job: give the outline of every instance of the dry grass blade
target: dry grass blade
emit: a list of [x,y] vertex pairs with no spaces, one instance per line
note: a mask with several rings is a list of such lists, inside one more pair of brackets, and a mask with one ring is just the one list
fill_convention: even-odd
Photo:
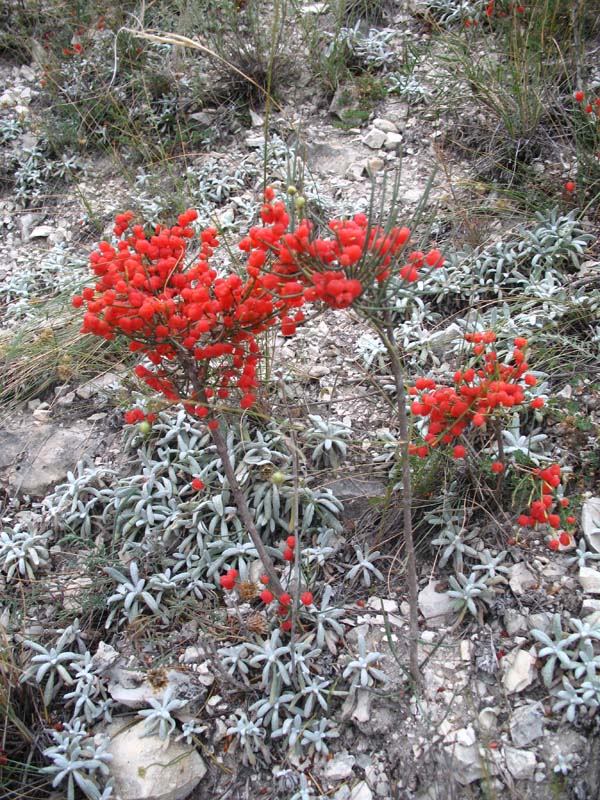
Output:
[[38,731],[44,719],[39,691],[20,684],[21,671],[13,656],[14,650],[9,642],[4,628],[0,624],[0,719],[2,723],[0,729],[0,749],[6,756],[5,764],[0,761],[0,784],[3,800],[25,800],[30,797],[34,800],[41,800],[48,795],[48,782],[35,776],[37,769],[33,763],[37,748]]
[[198,41],[183,35],[174,33],[163,33],[151,30],[140,30],[132,28],[122,28],[121,30],[133,36],[157,43],[189,48],[199,51],[222,64],[255,87],[276,110],[281,111],[282,107],[276,102],[268,90],[252,78],[214,50]]

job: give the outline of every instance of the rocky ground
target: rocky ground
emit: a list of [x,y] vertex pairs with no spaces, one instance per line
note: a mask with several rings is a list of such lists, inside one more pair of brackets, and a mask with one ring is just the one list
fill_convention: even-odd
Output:
[[[512,508],[498,525],[482,516],[469,529],[467,553],[491,578],[492,595],[472,613],[458,613],[450,582],[452,563],[423,535],[419,544],[419,587],[421,687],[414,691],[407,673],[408,608],[397,494],[386,525],[380,525],[382,498],[386,497],[387,467],[371,460],[382,451],[379,430],[389,428],[389,410],[381,391],[387,380],[360,356],[368,331],[358,319],[329,312],[295,339],[273,342],[273,369],[287,389],[274,400],[274,417],[306,420],[308,413],[331,417],[347,428],[348,459],[340,469],[324,463],[312,475],[313,488],[327,489],[345,505],[340,524],[330,540],[334,558],[312,575],[332,590],[335,623],[319,641],[309,628],[299,647],[320,649],[309,672],[327,687],[313,698],[310,733],[299,750],[284,730],[289,748],[264,733],[279,728],[273,721],[256,736],[239,733],[240,713],[268,698],[261,659],[236,672],[225,657],[233,647],[269,640],[271,632],[254,594],[226,596],[215,586],[163,617],[140,613],[117,629],[103,626],[107,608],[93,607],[108,596],[106,564],[98,554],[112,534],[96,505],[87,531],[63,525],[65,496],[87,467],[96,469],[92,490],[101,493],[142,469],[138,447],[151,459],[143,437],[123,430],[123,412],[133,395],[128,366],[113,359],[105,369],[72,370],[65,343],[73,338],[73,314],[65,300],[85,278],[86,260],[99,234],[108,235],[112,216],[134,199],[148,211],[154,188],[117,170],[109,159],[87,154],[79,156],[69,183],[42,200],[24,205],[8,190],[0,199],[0,273],[4,376],[0,455],[3,526],[48,533],[40,552],[44,570],[15,584],[0,563],[0,634],[5,650],[0,666],[10,690],[21,697],[20,676],[30,668],[33,652],[23,642],[42,641],[51,630],[78,662],[87,651],[96,694],[77,706],[100,752],[113,755],[109,767],[116,798],[168,800],[212,798],[453,800],[484,798],[593,800],[600,797],[600,752],[594,701],[570,715],[567,702],[557,709],[557,690],[596,677],[600,636],[599,505],[596,472],[571,476],[582,485],[577,538],[554,554],[536,532],[518,533]],[[396,198],[401,218],[409,221],[427,190],[427,214],[450,215],[473,175],[472,163],[442,147],[444,121],[425,122],[392,94],[379,100],[373,113],[356,128],[339,129],[338,99],[326,105],[305,86],[269,123],[282,154],[300,135],[306,186],[338,213],[367,208],[372,181],[381,188],[385,171],[403,162]],[[187,165],[241,174],[241,187],[209,210],[232,237],[255,201],[262,176],[264,109],[258,108],[220,149],[190,157]],[[0,111],[24,123],[18,135],[4,144],[7,165],[15,150],[35,147],[40,68],[1,63]],[[575,399],[587,426],[580,440],[549,429],[557,453],[574,444],[593,451],[599,430],[597,389],[593,375],[555,387],[566,403]],[[64,723],[75,724],[65,684],[45,708],[37,697],[26,724],[50,745]],[[454,320],[447,316],[432,323],[427,333],[434,369],[453,367]],[[64,783],[52,792],[38,771],[24,771],[25,785],[5,770],[6,798],[67,796]],[[25,760],[22,740],[8,712],[0,743],[11,765]],[[375,561],[345,580],[368,547],[380,551]],[[64,310],[33,314],[56,289]],[[490,214],[486,232],[513,227],[510,213],[501,221]],[[133,556],[118,544],[116,564],[127,573]],[[273,180],[285,178],[284,158],[274,156]],[[598,264],[591,248],[582,274],[595,274]],[[42,765],[41,745],[29,742],[35,763]],[[157,725],[149,732],[146,722],[158,708]],[[19,335],[33,350],[18,352]],[[111,714],[95,711],[104,702]],[[43,347],[54,336],[54,351]]]

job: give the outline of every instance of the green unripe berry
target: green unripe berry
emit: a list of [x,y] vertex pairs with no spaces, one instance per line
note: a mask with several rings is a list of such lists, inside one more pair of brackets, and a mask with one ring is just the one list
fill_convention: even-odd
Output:
[[294,200],[296,208],[300,210],[300,209],[305,208],[304,207],[306,203],[306,199],[302,196],[299,196]]
[[278,486],[282,484],[287,479],[284,473],[280,471],[274,471],[271,476],[271,482]]
[[146,436],[150,433],[151,429],[151,427],[150,423],[146,421],[141,421],[138,426],[138,430],[141,435]]
[[293,185],[289,185],[286,190],[288,195],[292,196],[296,194],[297,194],[297,187]]

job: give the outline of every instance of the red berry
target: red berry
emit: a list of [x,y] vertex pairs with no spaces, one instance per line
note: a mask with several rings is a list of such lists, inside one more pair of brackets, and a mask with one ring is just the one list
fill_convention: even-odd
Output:
[[290,536],[286,538],[286,543],[289,548],[294,548],[296,545],[296,539],[294,536]]
[[493,462],[491,468],[494,473],[498,474],[502,473],[504,469],[504,465],[502,462],[496,461],[497,462]]
[[240,407],[245,410],[250,408],[254,404],[255,400],[255,394],[249,393],[243,396],[240,402]]
[[584,98],[584,92],[582,91],[576,91],[574,97],[575,95],[575,99],[579,102],[583,102]]
[[266,604],[268,604],[272,602],[274,598],[273,594],[270,590],[266,589],[265,589],[260,595],[261,600]]
[[301,595],[300,599],[302,604],[306,606],[308,606],[312,605],[313,601],[313,596],[311,592],[306,592]]
[[565,184],[565,190],[569,193],[573,193],[575,189],[575,183],[572,181],[567,181]]
[[288,561],[292,561],[294,558],[294,552],[292,549],[288,548],[283,552],[283,558]]
[[561,532],[559,536],[559,541],[562,546],[569,546],[571,543],[571,538],[568,533],[564,532]]
[[278,600],[282,606],[289,606],[291,603],[291,597],[288,593],[284,593],[279,596]]
[[260,579],[260,582],[265,585],[269,585],[268,584],[270,580],[268,576],[267,575],[263,575]]
[[200,491],[204,488],[204,484],[201,479],[197,478],[194,478],[191,484],[192,488],[196,491]]
[[290,620],[287,620],[282,622],[280,626],[283,631],[290,631],[292,627],[292,624]]
[[459,459],[464,458],[466,455],[466,451],[465,447],[461,445],[458,445],[453,448],[453,454],[454,458]]

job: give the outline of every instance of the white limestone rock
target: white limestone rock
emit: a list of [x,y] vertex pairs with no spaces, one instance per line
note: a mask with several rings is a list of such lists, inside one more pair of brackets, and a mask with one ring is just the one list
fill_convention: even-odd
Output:
[[509,694],[521,692],[533,683],[536,678],[535,655],[522,649],[516,649],[506,655],[502,661],[502,664],[504,672],[502,680],[504,687]]
[[524,747],[530,744],[534,741],[544,736],[544,714],[542,705],[539,701],[535,703],[528,703],[515,709],[511,714],[509,720],[509,725],[512,742],[517,747]]
[[395,150],[402,144],[403,138],[401,134],[392,132],[387,134],[385,140],[384,145],[384,149],[391,151]]
[[537,579],[530,570],[525,562],[518,562],[509,569],[509,584],[511,589],[516,596],[521,596],[527,591],[533,588],[537,583]]
[[372,792],[365,780],[361,782],[354,786],[349,797],[349,800],[372,800],[373,796]]
[[147,735],[145,721],[141,721],[132,727],[111,726],[108,732],[112,740],[106,751],[112,755],[110,770],[114,783],[115,794],[118,800],[184,800],[188,798],[206,774],[207,768],[202,758],[193,747],[173,741],[161,741],[157,735]]
[[454,615],[454,600],[445,592],[436,592],[437,581],[433,580],[418,594],[418,605],[428,627],[437,628],[447,623]]
[[378,129],[387,133],[398,133],[398,128],[396,124],[390,120],[385,119],[381,118],[375,118],[373,121],[373,126]]
[[600,594],[600,571],[591,567],[581,567],[578,575],[579,581],[585,593],[596,595]]
[[371,128],[362,139],[363,144],[374,150],[383,148],[386,138],[386,133],[376,128]]
[[497,769],[496,765],[487,759],[482,747],[478,743],[474,728],[470,726],[452,732],[445,737],[444,749],[448,755],[453,774],[458,782],[462,785],[467,785],[495,773]]
[[530,751],[513,748],[508,745],[504,747],[504,752],[507,768],[510,773],[515,780],[528,780],[533,778],[537,763],[535,753]]
[[600,553],[600,497],[591,497],[584,501],[582,506],[581,521],[582,529],[585,539],[591,550]]
[[352,774],[353,768],[356,760],[354,755],[349,754],[346,750],[335,754],[331,761],[327,762],[324,771],[325,777],[333,781],[337,781],[344,780]]

